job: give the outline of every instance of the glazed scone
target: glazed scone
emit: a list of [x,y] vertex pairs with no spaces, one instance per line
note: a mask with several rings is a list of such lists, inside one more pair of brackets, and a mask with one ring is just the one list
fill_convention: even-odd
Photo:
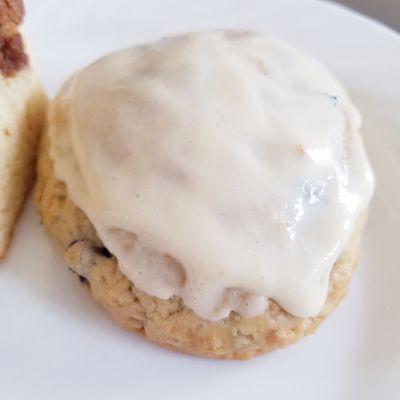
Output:
[[19,28],[23,18],[24,10],[22,0],[0,0],[0,7],[0,259],[4,256],[11,239],[17,219],[33,180],[35,157],[39,135],[44,123],[46,103],[46,98],[36,77],[31,68]]
[[344,295],[357,258],[364,217],[373,189],[373,176],[359,135],[360,117],[344,90],[319,64],[301,55],[279,41],[251,32],[219,31],[177,37],[115,53],[78,72],[63,87],[50,109],[48,135],[44,137],[39,155],[36,201],[44,222],[65,255],[69,266],[90,288],[93,295],[119,323],[130,329],[142,332],[153,341],[189,353],[222,358],[247,358],[294,342],[313,330]]

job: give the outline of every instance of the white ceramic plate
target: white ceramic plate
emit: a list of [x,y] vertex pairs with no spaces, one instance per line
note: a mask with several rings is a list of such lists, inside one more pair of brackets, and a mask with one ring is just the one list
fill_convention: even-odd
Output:
[[251,28],[273,34],[321,60],[343,81],[364,115],[364,137],[379,182],[365,236],[362,260],[354,276],[349,295],[316,334],[285,350],[244,362],[206,360],[164,350],[116,326],[85,292],[74,275],[69,272],[41,226],[33,205],[29,204],[20,224],[7,261],[0,265],[0,400],[27,399],[208,399],[351,399],[400,399],[400,267],[399,263],[400,225],[400,36],[378,24],[331,4],[316,1],[218,0],[197,1],[159,0],[27,0],[26,28],[39,73],[51,96],[70,73],[106,52],[135,43],[182,31],[227,27]]

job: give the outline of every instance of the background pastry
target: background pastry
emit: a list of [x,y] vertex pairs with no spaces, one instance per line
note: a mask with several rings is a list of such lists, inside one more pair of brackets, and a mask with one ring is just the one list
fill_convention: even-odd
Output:
[[40,132],[44,123],[46,103],[46,98],[31,66],[20,28],[23,19],[24,11],[23,2],[19,0],[0,0],[0,259],[4,256],[10,242],[17,218],[33,180],[34,172],[34,161]]

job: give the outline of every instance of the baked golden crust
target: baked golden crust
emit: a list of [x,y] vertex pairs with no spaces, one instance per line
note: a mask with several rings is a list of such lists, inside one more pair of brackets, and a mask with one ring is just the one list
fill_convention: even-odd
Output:
[[0,24],[2,27],[11,25],[16,26],[22,23],[24,15],[24,5],[22,0],[0,0]]
[[28,56],[25,50],[23,40],[19,30],[19,25],[22,23],[24,15],[24,5],[22,0],[0,0],[0,70],[3,75],[7,77],[13,76],[20,70],[28,64]]
[[202,319],[184,305],[180,299],[176,297],[165,300],[150,296],[139,290],[119,270],[117,261],[104,247],[97,235],[93,226],[82,211],[69,199],[65,184],[56,179],[49,153],[49,139],[44,135],[39,151],[38,178],[35,190],[35,199],[44,224],[63,253],[70,268],[88,288],[93,296],[108,312],[114,320],[127,329],[143,334],[149,339],[161,345],[183,352],[209,357],[231,359],[246,359],[294,343],[306,335],[314,332],[318,326],[334,308],[346,293],[351,275],[358,258],[360,238],[364,217],[360,218],[357,228],[335,265],[331,275],[329,295],[322,311],[317,317],[303,319],[292,316],[272,301],[268,310],[263,314],[251,319],[245,319],[232,312],[229,317],[217,322],[212,322]]

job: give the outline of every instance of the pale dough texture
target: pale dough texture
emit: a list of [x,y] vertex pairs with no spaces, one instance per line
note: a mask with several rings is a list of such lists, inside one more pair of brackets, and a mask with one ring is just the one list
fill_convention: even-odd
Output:
[[0,77],[0,259],[4,257],[10,244],[17,220],[33,182],[35,167],[35,161],[38,141],[44,124],[47,104],[47,99],[34,73],[30,68],[26,67],[11,77]]

